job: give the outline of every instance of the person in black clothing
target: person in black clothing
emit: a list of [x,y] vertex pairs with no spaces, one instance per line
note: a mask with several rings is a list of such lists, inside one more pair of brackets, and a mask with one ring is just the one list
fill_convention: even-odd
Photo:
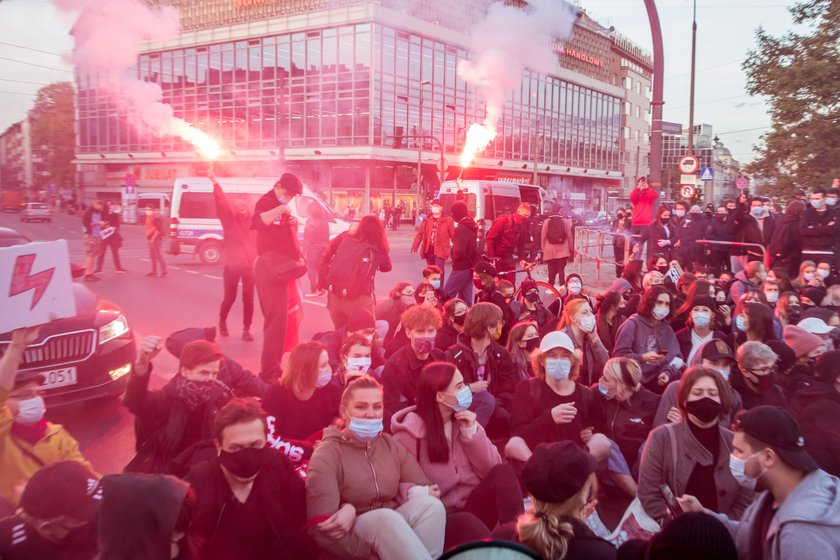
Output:
[[103,235],[98,258],[95,269],[95,274],[101,273],[106,252],[110,247],[117,274],[128,272],[122,267],[120,259],[119,250],[122,245],[123,239],[120,233],[120,226],[121,224],[120,215],[114,211],[114,206],[110,201],[106,201],[103,214],[102,219],[107,225],[103,229],[103,233],[113,227],[113,231],[107,236]]
[[512,272],[516,267],[515,255],[524,257],[526,249],[525,245],[529,237],[525,228],[525,224],[531,214],[531,205],[523,202],[519,206],[516,212],[511,214],[501,214],[496,218],[486,235],[486,249],[488,257],[499,259],[496,263],[497,268],[506,272],[507,279],[515,285],[515,276]]
[[837,420],[840,416],[840,370],[837,366],[840,361],[840,351],[830,351],[817,358],[815,369],[815,378],[810,386],[797,393],[792,399],[791,408],[800,424],[802,433],[805,439],[805,449],[826,472],[840,477],[840,432],[837,428]]
[[778,356],[767,345],[760,342],[748,341],[738,347],[736,353],[738,367],[731,371],[729,382],[732,387],[740,395],[743,408],[750,409],[760,405],[769,405],[787,407],[787,400],[783,391],[776,381],[776,365]]
[[61,461],[44,466],[33,475],[24,488],[17,513],[0,520],[0,558],[7,560],[92,560],[97,557],[97,540],[95,519],[101,496],[97,475],[77,461]]
[[[714,216],[707,223],[703,237],[706,239],[732,242],[735,238],[735,231],[734,218],[723,203],[716,207]],[[712,245],[703,249],[706,255],[706,263],[711,272],[716,276],[720,275],[721,271],[726,270],[731,270],[731,264],[730,260],[731,248],[724,246],[718,246]]]
[[459,299],[451,299],[444,304],[442,313],[443,325],[437,332],[435,342],[435,348],[445,351],[455,344],[458,335],[463,332],[466,315],[468,308],[467,304],[463,301]]
[[496,279],[498,275],[496,268],[488,262],[480,262],[475,267],[475,278],[474,283],[476,287],[480,287],[480,291],[476,297],[476,302],[487,302],[496,305],[503,313],[502,331],[497,340],[500,340],[502,344],[506,343],[508,332],[515,322],[515,317],[509,303],[504,296],[498,289]]
[[162,349],[159,337],[149,336],[141,342],[139,355],[127,382],[124,404],[135,417],[136,448],[137,454],[125,468],[127,472],[158,474],[172,472],[176,457],[188,448],[211,437],[213,416],[231,397],[229,389],[217,380],[222,355],[218,346],[205,340],[196,340],[184,345],[180,357],[180,370],[162,389],[150,391],[149,386],[153,359]]
[[539,288],[533,280],[525,279],[520,286],[522,295],[521,308],[515,322],[530,321],[537,323],[539,330],[550,321],[555,318],[554,314],[544,306],[539,293]]
[[671,222],[671,212],[669,208],[663,205],[658,208],[656,215],[657,217],[655,222],[651,224],[650,229],[651,248],[648,255],[655,256],[661,256],[670,262],[672,253],[676,254],[675,247],[677,240],[676,229]]
[[272,262],[305,264],[297,241],[297,232],[298,220],[291,213],[288,203],[302,192],[302,183],[298,177],[289,173],[284,173],[271,190],[261,197],[256,204],[250,226],[257,231],[257,250],[258,256],[254,263],[254,279],[264,319],[264,337],[261,358],[261,376],[267,381],[276,378],[280,370],[280,364],[286,348],[286,335],[288,319],[289,282],[277,282],[272,277]]
[[[747,195],[745,191],[739,198],[738,206],[734,215],[734,220],[736,231],[736,240],[743,243],[763,245],[766,249],[773,237],[775,226],[775,221],[764,207],[764,199],[760,197],[753,197],[747,204]],[[748,247],[739,251],[733,251],[733,255],[739,254],[738,260],[741,268],[745,270],[747,262],[763,260],[763,255],[757,247]]]
[[768,248],[771,258],[771,268],[775,269],[779,267],[786,271],[788,276],[792,278],[798,276],[800,264],[802,260],[802,238],[799,233],[802,216],[805,211],[805,205],[798,201],[791,201],[785,208],[783,216],[777,218],[772,239]]
[[212,171],[208,175],[213,184],[213,194],[217,213],[223,227],[224,237],[223,255],[224,259],[223,276],[224,294],[219,313],[219,335],[228,337],[227,317],[234,302],[240,280],[242,285],[243,319],[243,341],[254,341],[250,331],[254,309],[254,278],[253,267],[256,254],[255,233],[250,229],[251,215],[244,205],[231,206]]
[[825,189],[818,188],[813,190],[810,196],[810,206],[806,208],[801,218],[799,232],[802,242],[802,260],[834,262],[834,250],[840,230],[840,226],[836,213],[825,204],[826,193]]
[[444,291],[447,298],[458,297],[468,304],[473,304],[473,270],[479,259],[479,255],[477,243],[477,236],[478,228],[473,218],[468,215],[467,205],[461,201],[455,201],[450,208],[450,212],[456,225],[451,254],[452,264],[452,269],[445,284]]
[[159,559],[192,560],[196,558],[188,532],[191,511],[195,504],[195,494],[191,492],[189,484],[176,477],[165,475],[116,474],[104,476],[101,482],[102,498],[98,516],[97,527],[99,538],[99,560]]
[[434,361],[444,360],[446,356],[444,352],[434,347],[436,334],[443,324],[440,313],[436,308],[422,305],[415,305],[403,313],[401,322],[409,342],[396,352],[386,361],[382,374],[382,380],[384,395],[384,425],[386,430],[390,430],[390,420],[392,415],[399,410],[415,404],[415,398],[417,381],[424,366]]
[[324,291],[319,288],[317,263],[319,263],[329,243],[329,225],[326,221],[322,207],[317,204],[311,204],[308,208],[309,215],[304,228],[302,246],[304,257],[308,263],[312,263],[308,270],[308,277],[310,285],[310,291],[309,296],[322,296]]
[[259,558],[289,560],[315,557],[315,551],[304,529],[306,518],[305,486],[285,455],[267,446],[265,413],[255,399],[234,399],[219,411],[213,426],[214,440],[219,452],[218,456],[194,466],[185,479],[196,493],[197,501],[190,530],[197,546],[198,557],[204,560],[250,560]]

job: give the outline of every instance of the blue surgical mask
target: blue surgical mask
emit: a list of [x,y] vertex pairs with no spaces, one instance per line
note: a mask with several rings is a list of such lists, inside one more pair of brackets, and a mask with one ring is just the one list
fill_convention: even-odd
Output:
[[545,366],[546,373],[553,381],[564,381],[569,379],[572,364],[570,359],[564,358],[547,358]]
[[469,387],[465,386],[454,395],[457,401],[454,405],[446,403],[449,406],[456,412],[458,412],[469,409],[472,403],[472,393]]
[[368,443],[378,436],[382,432],[384,427],[382,418],[351,418],[348,427],[351,433],[358,439],[364,443]]
[[609,390],[606,386],[599,382],[598,385],[598,390],[606,400],[612,400],[614,397],[609,394]]
[[763,207],[755,207],[751,208],[750,213],[753,217],[758,218],[762,217],[764,213],[764,211]]
[[751,477],[745,473],[745,468],[748,461],[760,453],[759,451],[744,459],[738,458],[731,454],[729,462],[730,471],[734,479],[743,487],[750,490],[754,490],[758,479],[767,471],[764,468],[761,473],[755,478]]
[[653,307],[652,314],[655,319],[659,321],[664,320],[668,316],[670,312],[670,308],[660,307]]
[[682,210],[675,210],[675,215],[679,218],[681,218],[685,216],[686,212]]
[[332,377],[332,370],[329,366],[324,370],[319,372],[318,376],[315,383],[316,388],[322,388],[326,386],[330,381]]
[[819,209],[821,208],[823,204],[822,201],[816,200],[811,200],[810,202],[811,206],[815,209]]
[[436,290],[440,289],[441,283],[442,282],[438,279],[439,280],[431,280],[430,282],[434,289]]
[[694,311],[692,314],[692,319],[695,326],[702,328],[709,326],[711,319],[711,314],[704,312]]
[[746,323],[742,315],[738,315],[735,320],[736,327],[739,331],[743,332],[747,332],[747,328]]

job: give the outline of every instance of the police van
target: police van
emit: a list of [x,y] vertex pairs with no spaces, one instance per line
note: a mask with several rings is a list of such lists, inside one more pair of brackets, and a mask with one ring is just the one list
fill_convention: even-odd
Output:
[[[217,214],[212,183],[208,177],[180,177],[175,180],[171,198],[170,221],[171,254],[190,253],[208,265],[218,263],[222,256],[223,229]],[[271,189],[276,182],[277,178],[227,177],[217,177],[218,181],[232,208],[243,205],[252,212],[258,199]],[[339,217],[319,195],[304,185],[302,194],[289,203],[292,214],[299,219],[298,236],[302,240],[304,227],[312,205],[319,206],[329,226],[331,239],[349,228],[350,223]]]
[[474,218],[478,226],[478,238],[483,243],[485,232],[489,230],[495,218],[502,214],[514,213],[522,202],[526,202],[537,208],[540,214],[547,214],[554,200],[550,193],[541,187],[525,183],[519,183],[500,181],[470,180],[460,181],[443,181],[438,196],[445,210],[448,214],[452,204],[459,198],[467,204],[470,216]]

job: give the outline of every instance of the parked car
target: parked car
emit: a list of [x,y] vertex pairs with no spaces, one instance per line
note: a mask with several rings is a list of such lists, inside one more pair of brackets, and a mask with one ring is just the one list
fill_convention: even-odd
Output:
[[36,202],[30,202],[26,204],[21,213],[20,219],[22,222],[37,221],[42,221],[51,222],[51,211],[49,207],[46,203]]
[[603,211],[587,211],[583,216],[583,222],[586,227],[603,227],[609,225],[609,217],[607,213]]
[[7,190],[0,192],[0,210],[4,212],[20,212],[24,205],[23,193],[19,191]]
[[[124,392],[127,376],[136,358],[134,334],[125,315],[119,306],[93,293],[83,284],[74,282],[73,290],[77,313],[74,317],[55,320],[42,326],[37,340],[27,348],[19,366],[20,371],[37,371],[43,374],[46,380],[43,388],[46,401],[51,406],[105,397],[117,396]],[[0,248],[25,244],[31,240],[12,229],[0,227]],[[7,349],[12,333],[2,333],[0,337],[0,356]],[[73,278],[80,278],[84,273],[84,268],[77,265],[73,267]]]

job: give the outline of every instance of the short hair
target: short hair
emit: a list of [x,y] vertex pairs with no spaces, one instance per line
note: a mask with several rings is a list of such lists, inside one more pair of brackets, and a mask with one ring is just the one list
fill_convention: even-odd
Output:
[[677,206],[681,206],[687,210],[689,209],[689,206],[687,202],[683,201],[678,201],[676,202],[675,202],[674,206],[675,210]]
[[487,328],[496,326],[502,321],[503,317],[502,310],[495,304],[488,302],[480,302],[469,308],[466,314],[464,326],[464,332],[471,338],[482,338],[486,332]]
[[465,301],[458,298],[454,298],[447,301],[443,306],[443,314],[447,317],[453,317],[454,315],[457,304],[463,304],[468,307]]
[[321,354],[327,350],[323,343],[315,341],[308,341],[297,345],[290,352],[287,364],[279,380],[279,385],[299,393],[304,393],[314,387],[318,376],[318,364]]
[[260,420],[266,433],[267,431],[266,413],[257,399],[253,397],[246,398],[233,398],[220,409],[216,414],[213,420],[213,432],[215,440],[220,444],[223,442],[223,433],[226,428],[232,425],[251,422],[255,420]]
[[825,189],[821,187],[820,187],[812,189],[812,194],[817,194],[825,196],[827,194]]
[[[342,394],[340,402],[340,408],[346,410],[347,406],[355,391],[369,389],[377,389],[382,392],[382,387],[376,379],[369,375],[362,375],[354,378],[348,382]],[[343,422],[339,422],[340,427],[343,428]]]
[[737,362],[742,369],[750,368],[759,363],[770,363],[775,364],[779,356],[767,345],[761,342],[753,341],[746,341],[737,348],[736,353]]
[[750,204],[752,204],[754,202],[758,202],[762,204],[763,205],[765,199],[763,197],[755,196],[750,199]]
[[424,330],[428,328],[440,329],[442,325],[442,319],[439,311],[434,307],[419,305],[415,305],[410,307],[401,314],[401,322],[404,328],[409,331]]
[[422,270],[422,275],[424,279],[434,274],[443,274],[441,268],[436,265],[429,265]]
[[390,290],[389,295],[390,299],[398,299],[401,297],[400,293],[407,287],[413,286],[411,282],[407,281],[400,281]]
[[497,286],[497,291],[501,291],[503,289],[509,289],[507,288],[513,289],[515,288],[513,283],[512,283],[508,280],[500,280]]
[[352,333],[344,339],[341,347],[340,354],[342,356],[347,356],[353,346],[364,346],[371,349],[372,343],[367,338],[357,333]]
[[518,207],[517,209],[517,213],[522,211],[523,210],[527,210],[529,214],[533,213],[532,205],[526,202],[522,202]]
[[424,279],[415,288],[414,298],[417,303],[420,304],[425,300],[425,294],[430,291],[434,292],[435,290],[433,286],[429,281]]
[[680,410],[686,411],[686,403],[691,390],[698,380],[704,377],[710,377],[714,380],[718,390],[723,411],[733,412],[735,404],[736,404],[728,383],[717,370],[700,366],[694,366],[687,369],[683,374],[679,382],[677,393],[677,405]]
[[[656,270],[651,270],[644,275],[642,282],[642,287],[647,290],[656,285],[661,285],[664,281],[665,276],[660,271]],[[662,282],[654,283],[654,279],[655,280],[659,278],[662,278]]]
[[637,309],[637,313],[645,318],[652,319],[652,313],[656,303],[656,301],[661,294],[666,294],[669,296],[671,312],[673,311],[674,303],[674,296],[662,285],[653,285],[643,295],[640,301]]
[[764,265],[761,261],[752,261],[747,263],[747,264],[744,268],[745,275],[749,278],[753,276],[762,271],[766,271]]

